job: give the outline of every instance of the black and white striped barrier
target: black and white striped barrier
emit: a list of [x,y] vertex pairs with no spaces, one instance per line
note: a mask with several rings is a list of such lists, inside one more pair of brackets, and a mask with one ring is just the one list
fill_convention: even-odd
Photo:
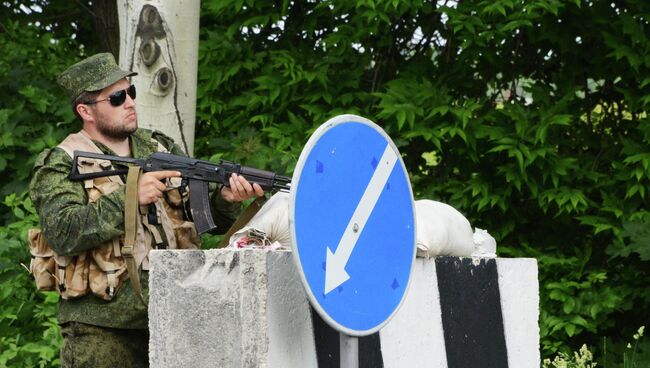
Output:
[[[152,367],[339,367],[339,333],[327,325],[309,306],[290,253],[249,250],[213,250],[209,251],[155,251],[151,253],[150,298],[150,361]],[[532,259],[480,259],[449,257],[438,257],[429,259],[418,258],[414,264],[410,288],[401,308],[384,328],[377,333],[359,339],[359,367],[420,367],[443,368],[475,367],[518,368],[539,367],[538,288],[536,260]]]

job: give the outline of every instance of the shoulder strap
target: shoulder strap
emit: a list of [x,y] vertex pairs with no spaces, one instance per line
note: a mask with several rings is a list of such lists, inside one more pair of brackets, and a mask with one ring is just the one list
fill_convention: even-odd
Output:
[[78,150],[103,154],[103,153],[87,135],[83,130],[76,133],[69,135],[57,146],[62,149],[72,158],[75,150]]
[[147,303],[143,297],[137,265],[134,256],[134,251],[137,234],[137,217],[138,199],[137,197],[138,183],[142,170],[139,166],[133,166],[128,169],[125,200],[125,232],[124,245],[121,250],[122,255],[126,262],[129,277],[134,291],[144,305],[147,306]]
[[230,241],[230,237],[236,232],[243,228],[245,224],[249,222],[261,208],[265,204],[267,200],[266,196],[262,196],[256,198],[249,206],[245,208],[241,214],[231,226],[220,242],[219,247],[227,246]]

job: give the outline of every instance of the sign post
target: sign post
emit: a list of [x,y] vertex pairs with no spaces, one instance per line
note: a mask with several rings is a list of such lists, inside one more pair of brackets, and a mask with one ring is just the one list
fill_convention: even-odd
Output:
[[341,363],[351,367],[358,367],[358,337],[372,334],[385,325],[398,309],[405,297],[416,252],[413,195],[404,164],[395,145],[381,128],[367,119],[353,115],[341,115],[329,120],[314,132],[302,152],[293,175],[289,216],[294,256],[307,294],[313,307],[330,326],[341,333]]
[[344,333],[340,333],[340,368],[359,368],[359,356],[358,341],[358,337],[354,336],[349,336]]

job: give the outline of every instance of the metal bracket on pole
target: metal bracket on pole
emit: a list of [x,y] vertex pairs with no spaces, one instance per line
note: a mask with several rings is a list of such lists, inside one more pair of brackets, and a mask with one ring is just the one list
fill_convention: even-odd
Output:
[[343,333],[340,333],[340,368],[359,368],[359,356],[358,341],[358,337],[352,336],[347,335]]

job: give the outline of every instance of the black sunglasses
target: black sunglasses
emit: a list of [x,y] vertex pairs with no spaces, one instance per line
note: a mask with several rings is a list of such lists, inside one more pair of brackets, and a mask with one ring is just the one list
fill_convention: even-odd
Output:
[[96,104],[96,103],[108,100],[112,106],[116,107],[122,105],[126,100],[127,93],[134,101],[136,97],[136,90],[135,85],[131,85],[126,89],[114,92],[105,99],[86,102],[84,104]]

